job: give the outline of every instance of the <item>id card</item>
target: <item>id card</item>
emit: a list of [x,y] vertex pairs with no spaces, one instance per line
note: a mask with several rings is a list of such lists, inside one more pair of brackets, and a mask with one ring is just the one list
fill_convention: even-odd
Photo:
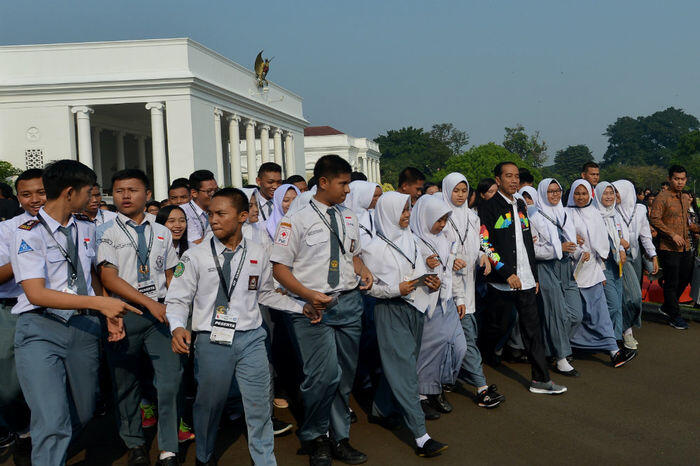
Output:
[[219,313],[217,309],[217,314],[213,323],[210,337],[210,341],[213,343],[231,346],[234,336],[237,323],[237,317],[233,315],[229,315],[225,313]]
[[137,290],[142,294],[154,300],[158,300],[157,292],[157,288],[154,280],[143,281],[138,283],[138,287]]

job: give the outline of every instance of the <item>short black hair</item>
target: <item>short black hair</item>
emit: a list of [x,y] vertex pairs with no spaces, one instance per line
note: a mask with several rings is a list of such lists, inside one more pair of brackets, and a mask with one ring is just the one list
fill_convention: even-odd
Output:
[[283,183],[288,184],[292,184],[300,182],[306,182],[305,178],[300,175],[292,175]]
[[358,181],[356,180],[366,181],[368,180],[366,175],[364,173],[357,171],[353,171],[351,174],[351,181]]
[[150,182],[146,174],[142,170],[134,168],[130,168],[126,169],[120,170],[113,174],[111,181],[112,183],[112,189],[114,189],[114,183],[118,181],[130,179],[136,179],[142,182],[146,190],[150,190]]
[[318,159],[314,167],[314,176],[317,180],[323,177],[330,179],[334,178],[342,174],[346,174],[350,175],[352,172],[352,167],[347,161],[338,155],[334,154],[328,154],[330,155],[325,155]]
[[512,165],[516,167],[517,169],[517,164],[511,161],[505,161],[499,163],[494,167],[493,172],[493,173],[495,177],[499,177],[501,175],[503,166]]
[[168,189],[168,191],[175,189],[184,188],[188,190],[189,192],[190,187],[189,180],[186,178],[176,178],[171,184]]
[[215,180],[214,174],[211,171],[202,169],[204,170],[198,170],[192,173],[189,177],[189,188],[192,190],[199,190],[202,182],[206,181]]
[[58,199],[61,194],[65,189],[70,187],[74,189],[79,190],[87,186],[92,186],[96,181],[96,175],[94,171],[87,166],[75,160],[63,159],[51,163],[46,166],[42,177],[47,199],[50,200]]
[[[661,183],[661,187],[668,186],[670,186],[670,183],[668,181],[664,181]],[[669,176],[671,176],[670,174]]]
[[418,181],[425,181],[426,179],[425,175],[419,170],[413,167],[406,167],[399,173],[398,178],[398,187],[400,187],[406,183],[414,183]]
[[155,206],[159,208],[160,210],[161,206],[161,202],[153,200],[152,201],[148,201],[145,206],[146,211],[149,207]]
[[272,162],[264,162],[259,168],[257,174],[257,178],[261,178],[264,173],[271,172],[282,173],[282,169],[280,165],[276,163]]
[[668,170],[668,174],[669,178],[673,176],[673,174],[678,173],[686,173],[687,175],[687,170],[683,166],[675,164],[670,166]]
[[589,162],[584,163],[582,167],[581,172],[583,173],[587,172],[588,168],[600,168],[598,164],[596,162],[592,161],[587,161]]
[[99,189],[101,189],[101,185],[99,183],[95,182],[92,187],[94,188],[97,187]]
[[433,182],[426,182],[423,186],[423,192],[426,192],[428,188],[433,187],[433,186],[438,187],[439,191],[441,189],[439,185]]
[[12,187],[8,184],[3,182],[0,182],[0,192],[4,198],[9,199],[16,199],[15,195],[14,195]]
[[248,212],[249,208],[249,202],[247,197],[243,191],[237,188],[228,187],[220,190],[215,193],[212,198],[222,197],[226,197],[230,200],[232,205],[239,213],[244,212]]
[[310,191],[314,186],[316,186],[318,182],[318,181],[316,177],[314,176],[312,176],[307,182],[307,186]]
[[520,183],[534,183],[534,177],[531,173],[527,168],[519,168],[519,175]]
[[20,181],[24,181],[38,178],[42,178],[44,170],[39,168],[33,168],[25,171],[20,174],[15,181],[15,190],[17,190]]

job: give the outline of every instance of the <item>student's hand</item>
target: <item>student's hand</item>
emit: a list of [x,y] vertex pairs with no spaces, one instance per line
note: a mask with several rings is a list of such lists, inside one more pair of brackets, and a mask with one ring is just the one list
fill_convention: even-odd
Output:
[[456,271],[458,271],[466,267],[466,265],[467,265],[465,261],[461,259],[455,259],[453,266],[453,270]]
[[180,354],[189,354],[190,350],[191,340],[191,333],[183,327],[179,327],[172,331],[172,337],[171,344],[173,352]]
[[361,277],[360,282],[361,283],[359,289],[363,291],[371,289],[374,281],[374,277],[367,267],[363,266],[361,270],[360,277]]
[[620,250],[620,264],[623,265],[625,264],[626,260],[626,253],[624,250]]
[[322,311],[325,310],[327,304],[331,302],[332,298],[323,293],[314,290],[310,290],[305,299],[314,309]]
[[126,335],[122,318],[107,318],[108,342],[116,342],[122,340]]
[[426,262],[427,266],[431,269],[434,269],[440,265],[440,261],[438,259],[438,254],[434,254],[426,258]]
[[582,260],[583,262],[587,262],[590,258],[590,253],[588,252],[584,252],[582,255]]
[[562,244],[561,242],[562,251],[569,253],[574,253],[577,247],[576,243],[572,242],[563,242]]
[[146,306],[149,311],[159,322],[163,323],[167,323],[166,310],[166,305],[157,301],[153,301]]
[[683,247],[687,244],[686,243],[684,238],[677,234],[673,234],[672,237],[673,242],[679,247]]
[[314,308],[310,303],[305,303],[303,310],[303,314],[309,319],[311,324],[315,324],[319,323],[322,319],[323,315],[323,310],[319,310]]
[[142,316],[142,312],[136,308],[116,298],[100,296],[95,296],[95,304],[94,308],[104,315],[105,317],[110,318],[123,317],[128,312],[133,312]]
[[413,280],[411,281],[405,281],[400,283],[399,285],[399,289],[401,296],[405,296],[409,294],[415,290],[416,286],[417,280]]
[[539,282],[536,282],[536,294],[539,294]]
[[480,266],[485,268],[484,269],[484,273],[483,271],[484,276],[489,275],[491,272],[492,268],[491,264],[486,255],[482,255],[480,259]]
[[620,244],[622,245],[624,249],[629,249],[630,245],[628,241],[623,238],[620,239]]
[[584,241],[583,237],[577,234],[576,237],[578,245],[583,245],[585,241]]
[[457,306],[457,309],[460,320],[461,319],[466,315],[466,305],[462,304]]
[[519,278],[516,274],[513,274],[507,278],[507,282],[510,287],[515,290],[519,290],[523,287]]
[[441,283],[440,279],[436,276],[430,276],[426,277],[425,282],[426,286],[432,291],[436,291],[440,289]]
[[652,275],[656,275],[657,274],[659,270],[659,265],[658,258],[659,257],[655,256],[652,258],[653,268]]

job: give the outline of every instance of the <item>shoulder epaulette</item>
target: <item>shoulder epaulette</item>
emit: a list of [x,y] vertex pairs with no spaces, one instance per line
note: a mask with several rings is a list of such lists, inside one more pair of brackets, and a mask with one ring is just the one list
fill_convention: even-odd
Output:
[[38,220],[30,220],[18,226],[19,229],[26,230],[30,230],[37,226],[41,222]]
[[76,220],[86,221],[88,222],[92,222],[92,221],[87,215],[80,213],[74,213],[73,216]]

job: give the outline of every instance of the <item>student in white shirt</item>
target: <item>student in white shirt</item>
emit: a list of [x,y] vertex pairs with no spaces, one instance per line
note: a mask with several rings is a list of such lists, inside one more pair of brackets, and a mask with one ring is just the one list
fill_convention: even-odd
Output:
[[190,175],[189,179],[189,183],[191,198],[188,202],[181,205],[187,216],[188,230],[188,239],[190,247],[200,243],[211,235],[207,214],[209,204],[213,195],[218,189],[218,185],[212,172],[208,170],[197,170]]
[[382,189],[378,184],[361,180],[357,180],[350,183],[350,192],[347,197],[344,205],[355,213],[358,218],[360,229],[360,238],[362,244],[368,244],[373,238],[375,230],[374,219],[374,209],[379,198],[382,194]]
[[184,211],[179,205],[168,205],[159,210],[158,214],[155,219],[156,223],[163,225],[169,229],[171,233],[173,246],[178,257],[182,256],[189,246],[187,238],[187,219]]
[[102,200],[102,194],[100,185],[96,182],[90,191],[90,201],[84,211],[84,214],[90,218],[95,224],[97,228],[108,221],[112,220],[116,217],[116,213],[106,210],[100,208]]
[[273,207],[273,197],[276,190],[282,183],[281,173],[282,169],[279,165],[273,162],[267,162],[262,164],[258,170],[257,177],[255,181],[258,186],[256,196],[256,200],[258,204],[259,214],[264,224],[271,215]]
[[243,235],[247,240],[255,242],[261,245],[267,249],[271,246],[271,240],[267,232],[265,222],[261,221],[257,199],[257,188],[241,188],[249,202],[249,214],[247,219],[242,228]]

